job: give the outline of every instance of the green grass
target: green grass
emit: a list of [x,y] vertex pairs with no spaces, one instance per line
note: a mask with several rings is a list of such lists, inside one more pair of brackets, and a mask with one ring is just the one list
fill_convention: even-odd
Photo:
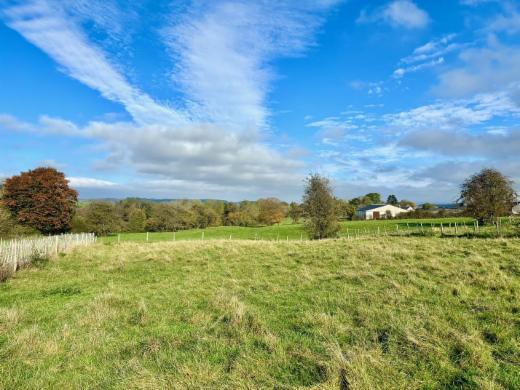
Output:
[[[308,236],[302,224],[283,223],[279,225],[254,227],[222,226],[200,229],[181,230],[175,233],[175,240],[201,240],[204,234],[204,240],[216,239],[253,240],[293,240],[308,239]],[[442,222],[447,228],[451,224],[464,224],[468,227],[473,225],[473,220],[469,218],[444,218],[442,219],[406,219],[367,221],[353,221],[341,222],[341,229],[340,236],[345,237],[350,236],[361,236],[396,232],[396,226],[399,226],[399,233],[419,231],[422,223],[424,230],[432,226],[439,227]],[[174,232],[163,232],[155,233],[151,232],[148,236],[149,241],[155,242],[160,241],[174,241]],[[120,233],[119,240],[125,241],[146,242],[146,233]],[[115,233],[101,239],[105,242],[117,242],[119,234]]]
[[520,240],[479,240],[421,237],[384,237],[378,239],[306,241],[302,242],[230,241],[139,243],[100,243],[19,272],[0,287],[0,389],[109,388],[129,389],[198,388],[218,389],[295,388],[339,389],[340,382],[349,389],[520,389]]
[[[442,219],[378,220],[368,221],[351,221],[341,222],[341,237],[351,237],[386,235],[408,235],[430,233],[433,227],[437,235],[441,235],[440,226],[443,225],[445,235],[458,235],[462,236],[473,231],[473,218],[444,218]],[[209,240],[213,239],[254,240],[293,240],[308,239],[308,236],[302,224],[283,223],[279,225],[256,227],[245,227],[223,226],[201,229],[182,230],[175,233],[171,232],[150,232],[147,239],[151,242],[183,240]],[[114,234],[100,238],[104,242],[130,241],[139,242],[145,242],[147,238],[147,233],[121,233],[118,239],[118,234]],[[477,236],[495,236],[497,232],[494,227],[489,226],[480,229]],[[503,218],[504,229],[501,233],[512,235],[518,235],[518,229],[509,231],[509,219]],[[455,222],[458,226],[455,234]]]

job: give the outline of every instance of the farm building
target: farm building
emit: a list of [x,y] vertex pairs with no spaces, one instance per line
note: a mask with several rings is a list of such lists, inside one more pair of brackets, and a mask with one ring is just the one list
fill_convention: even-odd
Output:
[[400,214],[409,212],[409,211],[396,206],[385,204],[373,204],[358,209],[356,212],[357,217],[364,219],[379,219],[389,217],[394,217]]

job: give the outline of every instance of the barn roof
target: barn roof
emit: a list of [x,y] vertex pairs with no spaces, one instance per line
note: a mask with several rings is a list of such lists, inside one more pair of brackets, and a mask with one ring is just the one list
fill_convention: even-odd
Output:
[[359,208],[358,211],[368,211],[379,208],[387,205],[383,204],[371,204],[373,205],[369,205]]

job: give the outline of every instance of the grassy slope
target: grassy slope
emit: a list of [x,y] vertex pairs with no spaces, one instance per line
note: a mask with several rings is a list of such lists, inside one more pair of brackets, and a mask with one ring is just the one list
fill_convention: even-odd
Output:
[[520,388],[520,240],[484,240],[413,238],[386,238],[379,241],[367,240],[275,243],[247,241],[227,241],[108,245],[102,244],[52,260],[44,268],[23,270],[0,287],[0,388],[260,388],[294,388],[298,387],[337,388],[339,380],[348,381],[352,389],[453,388]]
[[[283,223],[279,225],[260,227],[246,227],[222,226],[204,229],[194,229],[175,232],[175,240],[200,240],[204,230],[204,239],[227,239],[231,236],[232,239],[251,239],[276,240],[277,238],[281,240],[300,240],[300,238],[307,239],[307,234],[304,229],[302,224]],[[438,226],[442,223],[445,225],[457,223],[465,223],[469,226],[473,223],[471,218],[445,218],[443,219],[403,220],[352,221],[344,222],[341,223],[341,236],[358,234],[362,235],[378,233],[378,229],[382,234],[385,230],[391,232],[395,232],[397,224],[402,232],[406,231],[408,225],[412,228],[418,228],[421,223],[426,227],[433,225]],[[173,241],[173,232],[161,232],[159,233],[149,233],[149,241]],[[120,239],[123,241],[146,241],[146,233],[122,233]],[[102,238],[105,241],[117,241],[117,234]]]

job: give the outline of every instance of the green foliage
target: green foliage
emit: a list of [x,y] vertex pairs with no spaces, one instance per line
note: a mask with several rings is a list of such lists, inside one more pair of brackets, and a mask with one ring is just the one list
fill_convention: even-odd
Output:
[[303,206],[295,202],[291,202],[288,209],[288,216],[292,219],[293,223],[298,223],[299,221],[303,216]]
[[181,204],[173,203],[171,204],[158,204],[153,207],[151,218],[148,219],[146,227],[146,231],[175,231],[192,228],[196,226],[197,222],[196,216],[191,209],[187,208]]
[[399,204],[400,207],[406,209],[408,207],[412,207],[414,210],[417,207],[415,202],[408,200],[404,200],[404,199],[400,201]]
[[341,199],[335,199],[336,203],[337,214],[341,220],[342,219],[352,220],[356,212],[356,207],[349,202],[345,200]]
[[74,233],[78,233],[89,232],[89,227],[86,221],[86,219],[84,215],[85,213],[85,209],[89,206],[82,206],[86,208],[82,210],[80,209],[79,211],[73,218],[71,222],[71,231]]
[[303,207],[306,219],[305,224],[307,230],[310,237],[314,239],[321,239],[336,236],[340,229],[337,219],[337,212],[336,201],[333,196],[331,187],[328,179],[317,174],[312,174],[306,180],[306,185],[303,198]]
[[356,208],[357,209],[360,205],[361,207],[361,198],[357,197],[359,198],[354,198],[349,201],[349,205],[350,204]]
[[461,187],[461,191],[460,200],[463,204],[468,214],[483,222],[490,222],[495,221],[497,217],[506,216],[511,214],[517,200],[517,195],[513,188],[513,182],[511,181],[498,171],[493,169],[483,169],[482,171],[468,178]]
[[97,201],[91,203],[88,207],[84,209],[84,221],[89,232],[93,232],[97,235],[105,235],[109,233],[118,231],[120,227],[118,216],[115,207],[112,203]]
[[421,207],[422,210],[429,211],[435,210],[437,207],[437,206],[431,203],[424,203]]
[[218,226],[221,222],[221,218],[214,209],[201,204],[194,204],[191,209],[192,213],[194,214],[195,220],[195,224],[197,228],[205,228],[214,226]]
[[378,193],[369,193],[365,195],[364,195],[361,200],[361,204],[363,205],[378,204],[382,204],[382,202],[381,195]]
[[146,215],[145,210],[135,207],[130,210],[128,217],[128,230],[132,232],[143,232],[145,228],[147,216]]
[[20,236],[37,235],[41,233],[37,230],[28,226],[24,226],[17,223],[8,210],[0,205],[0,238],[4,239],[14,237]]
[[386,203],[390,205],[398,206],[399,202],[396,196],[397,195],[389,195],[387,199]]
[[15,224],[15,222],[11,215],[9,211],[3,207],[0,206],[0,237],[6,237],[11,235],[14,230]]
[[518,370],[520,329],[517,325],[520,308],[519,241],[391,237],[383,240],[335,240],[296,242],[190,242],[108,245],[100,244],[73,252],[58,261],[49,261],[43,270],[21,271],[0,288],[0,389],[94,388],[255,389],[336,389],[340,388],[363,389],[520,389]]

